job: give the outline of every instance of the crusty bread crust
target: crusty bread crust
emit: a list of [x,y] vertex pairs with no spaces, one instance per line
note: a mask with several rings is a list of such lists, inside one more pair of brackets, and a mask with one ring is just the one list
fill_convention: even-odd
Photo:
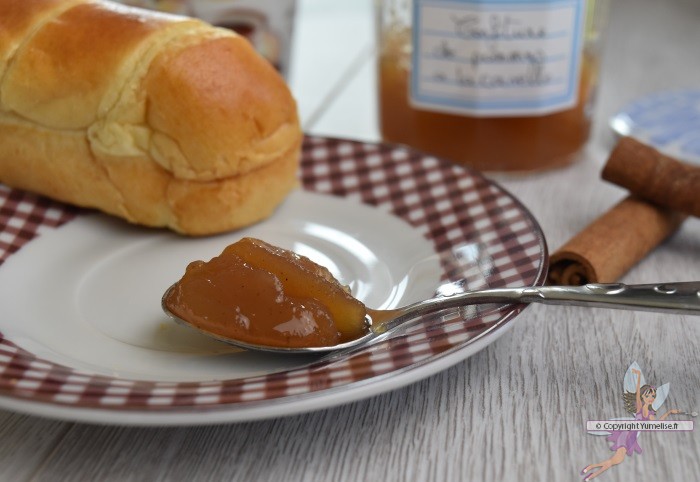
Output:
[[[211,234],[241,227],[268,217],[295,185],[301,138],[295,103],[281,76],[255,52],[245,39],[227,30],[215,28],[197,20],[135,9],[104,1],[74,0],[0,0],[0,182],[82,206],[96,208],[139,224],[168,227],[179,232],[195,235]],[[14,19],[13,28],[3,29],[7,18]]]

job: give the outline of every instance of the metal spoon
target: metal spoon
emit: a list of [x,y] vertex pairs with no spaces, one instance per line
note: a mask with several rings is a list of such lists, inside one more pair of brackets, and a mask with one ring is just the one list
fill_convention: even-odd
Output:
[[177,322],[194,328],[208,336],[245,349],[292,354],[324,353],[356,347],[385,338],[396,328],[412,321],[418,320],[421,316],[449,309],[460,308],[471,305],[491,303],[511,304],[518,303],[535,303],[600,307],[619,309],[700,315],[700,282],[688,282],[637,285],[613,284],[587,284],[583,286],[551,286],[489,289],[463,292],[446,296],[440,296],[411,304],[400,308],[388,310],[368,310],[371,323],[367,334],[360,338],[344,343],[331,346],[298,348],[280,347],[253,344],[220,336],[200,329],[170,312],[164,302],[172,286],[164,293],[162,306],[165,313]]

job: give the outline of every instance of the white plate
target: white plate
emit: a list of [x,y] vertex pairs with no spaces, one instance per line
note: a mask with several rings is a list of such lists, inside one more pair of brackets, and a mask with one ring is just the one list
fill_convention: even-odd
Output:
[[[399,306],[432,296],[440,285],[467,287],[536,284],[542,281],[547,252],[540,230],[524,208],[508,194],[475,173],[403,148],[312,138],[306,140],[301,174],[304,189],[294,192],[269,220],[243,230],[209,238],[186,238],[166,232],[134,227],[100,214],[80,215],[55,230],[40,222],[30,232],[44,232],[11,256],[0,268],[0,406],[28,413],[89,422],[129,424],[188,424],[238,421],[301,412],[359,399],[416,381],[471,355],[500,335],[523,306],[502,307],[487,313],[475,312],[463,319],[453,313],[436,326],[434,316],[392,340],[338,358],[316,362],[314,358],[250,353],[216,342],[172,322],[160,311],[160,298],[165,289],[181,276],[188,261],[209,259],[243,236],[253,236],[307,256],[326,267],[368,306],[381,309]],[[46,201],[29,197],[14,206],[14,217],[26,217],[26,204],[44,205]],[[18,197],[16,191],[4,191],[6,200]],[[14,224],[11,218],[3,228],[9,232]]]
[[[46,360],[96,374],[130,379],[186,382],[220,380],[251,376],[301,365],[309,359],[254,354],[225,345],[172,322],[161,310],[160,299],[167,287],[182,276],[188,263],[197,259],[209,260],[242,236],[252,236],[307,256],[324,265],[367,306],[385,309],[431,297],[440,280],[441,268],[431,244],[403,221],[375,209],[346,200],[298,190],[292,194],[273,218],[245,230],[210,238],[190,239],[128,226],[104,216],[84,216],[36,240],[7,261],[0,272],[0,304],[3,316],[0,320],[0,331],[22,348]],[[403,241],[398,245],[386,243],[385,231]],[[348,212],[348,216],[338,217],[338,212]],[[357,232],[358,223],[365,227]]]

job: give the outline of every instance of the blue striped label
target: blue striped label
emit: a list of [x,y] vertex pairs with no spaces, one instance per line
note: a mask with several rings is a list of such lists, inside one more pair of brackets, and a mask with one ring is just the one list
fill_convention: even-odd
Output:
[[584,0],[517,1],[485,0],[413,0],[413,67],[411,75],[411,103],[420,109],[481,116],[500,116],[531,115],[555,112],[574,106],[577,101],[582,48]]

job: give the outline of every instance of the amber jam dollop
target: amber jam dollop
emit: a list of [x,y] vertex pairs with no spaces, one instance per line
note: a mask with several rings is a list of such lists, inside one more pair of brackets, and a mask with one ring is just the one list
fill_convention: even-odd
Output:
[[367,309],[362,303],[350,295],[347,289],[334,278],[329,270],[305,257],[254,238],[245,238],[225,248],[221,254],[207,262],[195,261],[189,264],[182,279],[175,284],[163,301],[169,311],[199,329],[219,336],[253,344],[280,347],[300,347],[331,346],[358,338],[367,333]]

